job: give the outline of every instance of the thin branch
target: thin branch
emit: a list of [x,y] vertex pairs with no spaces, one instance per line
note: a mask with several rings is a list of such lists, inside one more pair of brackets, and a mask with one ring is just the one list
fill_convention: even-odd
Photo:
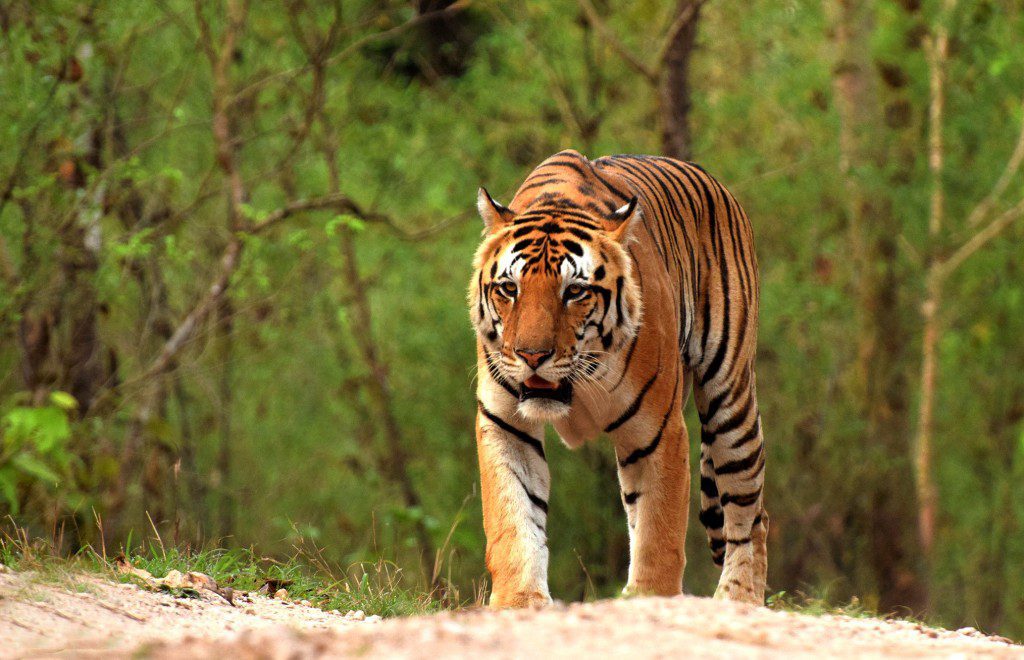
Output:
[[166,371],[202,321],[215,309],[228,286],[232,275],[238,267],[242,244],[238,236],[233,236],[222,255],[220,270],[210,286],[206,295],[200,301],[185,317],[166,342],[158,355],[138,380],[147,380]]
[[211,64],[214,64],[216,60],[216,54],[214,50],[212,32],[209,24],[202,12],[202,7],[203,3],[199,0],[195,0],[194,5],[194,11],[199,29],[199,35],[198,42],[200,47]]
[[672,43],[680,31],[684,29],[694,17],[706,0],[692,0],[683,10],[679,12],[670,27],[657,51],[655,60],[658,75],[664,67],[665,60],[670,50]]
[[597,31],[601,33],[608,43],[623,59],[629,66],[642,75],[652,84],[656,84],[660,75],[660,70],[651,68],[626,47],[604,21],[598,13],[590,0],[578,0],[579,5],[584,14],[586,19]]
[[[398,35],[415,26],[441,16],[456,14],[466,9],[472,4],[471,0],[458,0],[445,8],[418,15],[394,27],[383,31],[370,34],[357,39],[344,47],[341,51],[324,60],[325,65],[331,65],[351,55],[366,45]],[[252,82],[236,92],[236,97],[242,97],[263,86],[279,78],[290,77],[295,77],[307,72],[312,68],[312,64],[308,62],[303,65],[274,73]]]
[[584,131],[581,113],[573,102],[570,88],[550,63],[550,59],[532,39],[522,30],[514,29],[518,26],[498,7],[491,7],[491,14],[501,21],[518,35],[534,57],[535,64],[544,71],[552,87],[552,96],[565,124],[573,128],[575,135],[582,137]]
[[454,215],[433,225],[414,231],[403,228],[391,216],[379,212],[366,210],[344,193],[332,193],[320,197],[296,200],[266,215],[248,229],[246,233],[257,234],[292,216],[303,212],[329,209],[341,213],[349,214],[365,222],[384,226],[400,239],[414,241],[436,234],[462,221],[472,214],[471,210]]
[[1020,199],[1017,204],[995,218],[987,225],[962,244],[952,255],[943,261],[939,267],[940,277],[948,276],[953,272],[968,258],[978,250],[1009,227],[1018,219],[1024,216],[1024,199]]
[[982,201],[978,203],[968,216],[967,226],[976,226],[989,214],[1008,187],[1024,162],[1024,100],[1022,100],[1021,109],[1021,125],[1014,150],[1008,160],[1003,172],[990,192]]

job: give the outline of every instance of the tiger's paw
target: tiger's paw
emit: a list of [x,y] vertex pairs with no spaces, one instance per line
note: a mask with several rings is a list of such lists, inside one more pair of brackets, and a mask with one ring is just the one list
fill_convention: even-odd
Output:
[[764,604],[765,580],[764,562],[759,560],[750,543],[731,548],[727,553],[722,573],[714,597],[718,599],[729,600],[748,603],[760,606]]
[[763,591],[760,597],[749,584],[745,585],[735,578],[731,578],[728,582],[720,583],[715,591],[714,598],[722,600],[729,600],[757,605],[764,605]]
[[713,598],[760,605],[764,605],[764,582],[758,579],[749,561],[736,562],[740,565],[730,570],[728,559]]
[[499,593],[492,593],[489,604],[492,609],[517,609],[528,608],[535,609],[548,606],[552,604],[552,599],[548,593],[540,591],[517,591],[519,592]]

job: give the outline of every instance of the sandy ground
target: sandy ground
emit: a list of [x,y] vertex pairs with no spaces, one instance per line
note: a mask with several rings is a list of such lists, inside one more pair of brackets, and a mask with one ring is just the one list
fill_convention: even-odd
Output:
[[553,607],[537,611],[475,611],[382,621],[353,614],[333,613],[257,595],[237,595],[234,608],[214,593],[204,592],[201,599],[184,599],[82,575],[59,585],[41,583],[30,576],[0,572],[0,658],[72,657],[235,658],[273,658],[360,657],[425,658],[482,656],[498,658],[661,657],[683,656],[744,658],[777,657],[1024,657],[1024,648],[970,629],[955,632],[928,628],[914,623],[833,616],[814,617],[692,597],[631,599]]

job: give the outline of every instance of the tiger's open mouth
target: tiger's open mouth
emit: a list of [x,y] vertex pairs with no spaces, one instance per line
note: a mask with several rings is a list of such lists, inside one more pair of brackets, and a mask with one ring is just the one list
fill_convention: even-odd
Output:
[[519,401],[523,402],[531,399],[547,399],[570,405],[572,397],[572,383],[563,380],[557,383],[550,382],[534,374],[520,385],[519,392]]

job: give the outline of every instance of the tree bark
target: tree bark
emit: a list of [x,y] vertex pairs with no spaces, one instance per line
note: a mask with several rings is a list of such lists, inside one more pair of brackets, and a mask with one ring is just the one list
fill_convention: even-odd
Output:
[[[893,181],[883,186],[871,183],[864,170],[880,175],[890,157],[886,150],[890,141],[906,137],[892,132],[906,130],[906,125],[889,123],[892,94],[881,91],[867,44],[871,43],[873,5],[863,0],[839,0],[834,32],[838,55],[833,82],[835,99],[840,118],[840,170],[845,180],[847,213],[857,301],[858,331],[854,369],[854,391],[865,427],[865,440],[880,456],[874,481],[862,485],[869,490],[866,535],[869,541],[871,568],[882,609],[900,606],[918,608],[923,602],[914,549],[906,532],[915,516],[914,492],[905,476],[910,458],[906,440],[908,408],[902,361],[908,338],[902,321],[896,240],[898,221],[892,210]],[[882,98],[888,102],[883,111]]]
[[658,86],[658,91],[661,121],[661,133],[662,151],[664,155],[682,160],[689,160],[692,155],[692,141],[690,119],[692,105],[690,81],[690,66],[697,39],[700,14],[701,0],[679,0],[676,14],[679,24],[674,24],[667,38],[666,48],[661,64],[662,72]]
[[937,375],[937,347],[941,332],[939,315],[944,279],[940,271],[940,239],[943,229],[945,210],[945,189],[942,177],[945,157],[943,125],[945,109],[945,84],[949,37],[945,22],[956,0],[946,0],[944,8],[947,15],[940,18],[936,26],[934,36],[926,45],[929,73],[928,160],[931,182],[928,227],[926,290],[921,310],[923,323],[921,358],[921,372],[917,435],[915,446],[915,482],[918,504],[918,535],[927,571],[931,570],[937,506],[937,491],[932,478],[932,450],[934,430],[934,409]]
[[223,297],[217,310],[216,320],[218,351],[218,361],[221,365],[218,388],[219,398],[217,409],[217,419],[218,435],[217,471],[219,476],[219,488],[218,533],[224,538],[230,537],[234,532],[234,518],[235,500],[233,495],[232,482],[233,451],[231,430],[233,393],[232,384],[233,334],[233,305],[230,297]]

